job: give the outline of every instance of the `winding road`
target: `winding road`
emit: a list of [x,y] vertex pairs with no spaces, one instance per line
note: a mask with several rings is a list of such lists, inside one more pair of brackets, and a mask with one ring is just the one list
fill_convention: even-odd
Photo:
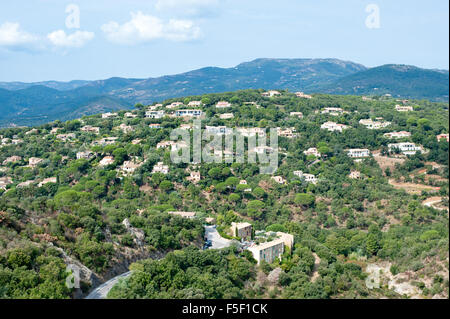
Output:
[[[124,278],[128,278],[133,272],[129,271],[119,275],[111,279],[97,287],[89,293],[90,294],[84,298],[86,299],[106,299],[107,295],[114,285],[118,283],[120,279]],[[212,242],[210,249],[219,249],[224,248],[230,246],[233,241],[224,238],[220,236],[220,235],[214,226],[205,226],[205,234],[206,238]]]
[[129,271],[127,272],[119,275],[111,279],[94,289],[85,299],[104,299],[108,296],[107,295],[114,285],[117,284],[120,279],[129,277],[131,273],[133,272]]

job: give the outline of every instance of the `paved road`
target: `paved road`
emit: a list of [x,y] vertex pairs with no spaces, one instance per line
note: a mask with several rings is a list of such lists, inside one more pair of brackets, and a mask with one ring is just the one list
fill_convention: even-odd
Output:
[[131,271],[124,273],[113,278],[94,289],[85,299],[105,299],[107,295],[112,288],[116,283],[118,283],[119,279],[128,277],[131,275]]
[[[94,289],[85,299],[105,299],[107,295],[114,285],[122,278],[126,278],[131,275],[131,271],[124,273],[113,278]],[[208,240],[212,240],[212,246],[208,249],[218,249],[225,248],[231,245],[232,241],[224,238],[220,236],[215,227],[211,226],[205,226],[205,234]]]
[[215,227],[211,226],[205,226],[205,232],[206,238],[212,242],[212,246],[208,249],[218,249],[225,248],[231,245],[232,241],[224,238],[220,236]]

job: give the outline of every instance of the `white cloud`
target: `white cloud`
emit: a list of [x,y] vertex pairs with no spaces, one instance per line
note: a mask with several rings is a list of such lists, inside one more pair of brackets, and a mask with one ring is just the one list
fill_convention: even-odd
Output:
[[219,0],[158,0],[155,6],[157,10],[162,11],[168,11],[182,15],[189,16],[203,16],[212,14],[214,10],[218,7]]
[[16,49],[25,48],[31,44],[34,44],[38,39],[38,37],[24,31],[20,29],[20,24],[18,23],[4,22],[0,27],[0,46]]
[[148,42],[153,40],[162,39],[173,41],[186,41],[199,38],[201,34],[201,30],[193,21],[187,20],[181,20],[173,19],[166,21],[154,16],[146,15],[139,11],[136,13],[131,13],[131,20],[121,25],[114,21],[104,24],[101,28],[110,42],[122,44],[134,44]]
[[67,34],[62,30],[58,30],[53,32],[52,32],[47,35],[48,40],[56,47],[71,48],[79,48],[84,46],[88,42],[93,39],[95,35],[93,32],[83,31],[77,31],[71,34]]

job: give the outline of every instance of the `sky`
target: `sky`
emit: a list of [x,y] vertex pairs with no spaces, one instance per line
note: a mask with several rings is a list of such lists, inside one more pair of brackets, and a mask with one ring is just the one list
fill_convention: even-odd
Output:
[[414,65],[425,68],[449,69],[449,2],[445,0],[340,0],[153,0],[16,0],[0,2],[0,81],[14,81],[31,82],[53,80],[61,81],[106,79],[112,77],[143,78],[180,73],[207,66],[230,67],[258,58],[335,58],[360,63],[369,67],[393,63]]

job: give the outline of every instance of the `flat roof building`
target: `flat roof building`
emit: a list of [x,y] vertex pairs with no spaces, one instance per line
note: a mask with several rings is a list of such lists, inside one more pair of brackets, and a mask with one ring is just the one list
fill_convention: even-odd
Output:
[[252,226],[249,222],[244,222],[240,223],[232,222],[231,224],[231,228],[232,236],[234,237],[238,237],[244,240],[251,239],[252,233]]

